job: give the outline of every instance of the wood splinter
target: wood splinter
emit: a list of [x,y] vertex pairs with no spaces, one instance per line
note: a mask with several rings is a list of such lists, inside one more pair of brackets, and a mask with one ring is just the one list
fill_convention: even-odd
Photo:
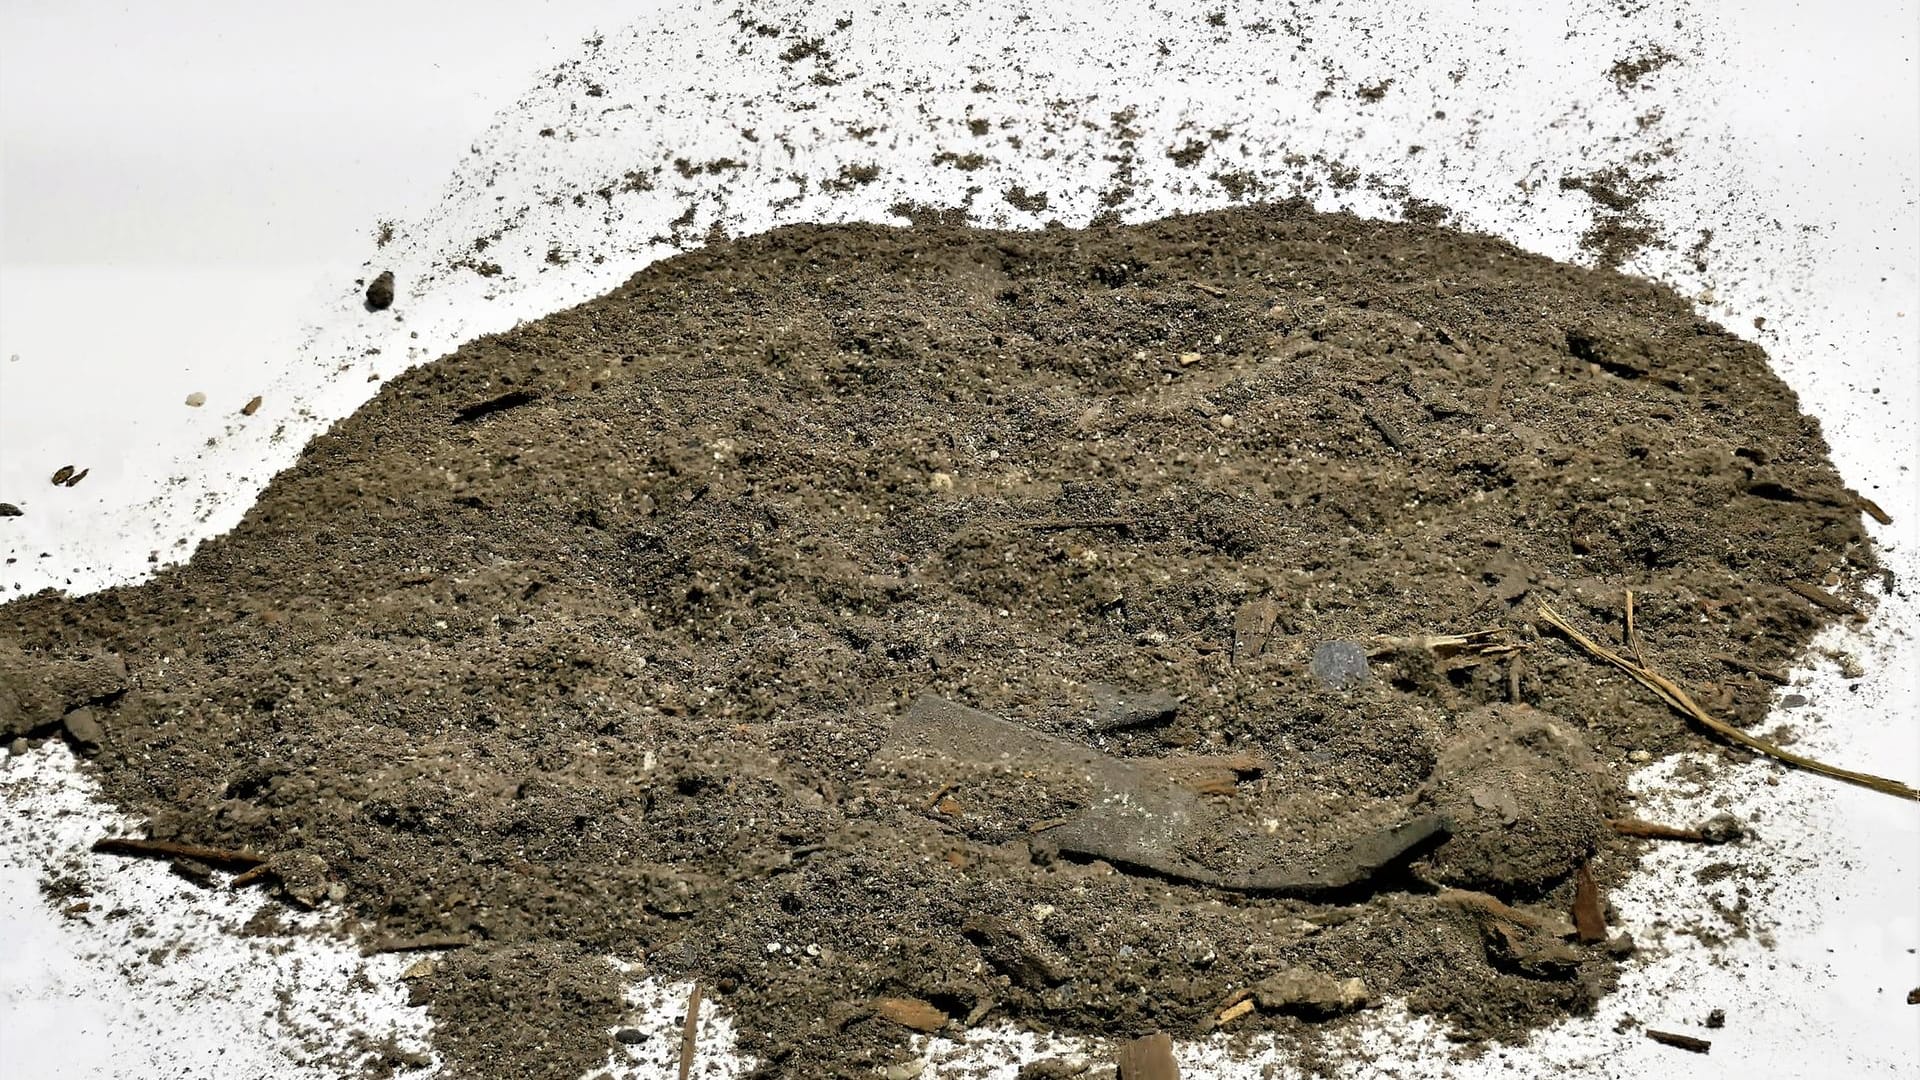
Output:
[[1663,1044],[1701,1054],[1710,1053],[1711,1041],[1687,1035],[1649,1028],[1644,1030],[1647,1037]]
[[1610,829],[1618,835],[1647,839],[1659,839],[1695,843],[1724,843],[1724,839],[1718,836],[1710,835],[1698,828],[1686,828],[1635,819],[1609,819],[1607,823]]
[[134,857],[180,859],[193,859],[215,866],[254,868],[264,865],[267,861],[264,857],[248,852],[167,841],[132,838],[102,838],[94,843],[91,849],[95,853]]
[[696,981],[692,986],[689,997],[682,1034],[678,1070],[678,1080],[687,1080],[690,1075],[697,1043],[698,1018],[702,997],[702,986]]

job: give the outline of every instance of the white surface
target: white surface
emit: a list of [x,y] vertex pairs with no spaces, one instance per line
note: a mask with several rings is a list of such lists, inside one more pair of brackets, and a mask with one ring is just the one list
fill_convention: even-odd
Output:
[[[29,513],[0,523],[1,585],[88,588],[132,576],[226,526],[311,433],[363,402],[382,378],[471,337],[591,297],[717,223],[739,233],[797,220],[886,219],[895,200],[960,204],[1009,225],[1086,221],[1110,179],[1114,113],[1132,107],[1139,151],[1129,219],[1229,203],[1211,172],[1238,168],[1323,205],[1392,214],[1400,187],[1456,210],[1463,222],[1557,257],[1572,256],[1590,204],[1556,180],[1672,145],[1656,216],[1685,248],[1696,225],[1715,229],[1702,272],[1674,249],[1641,261],[1741,333],[1765,315],[1764,345],[1826,429],[1842,472],[1897,519],[1878,534],[1901,581],[1920,573],[1916,455],[1920,89],[1912,12],[1889,2],[1834,20],[1816,5],[1746,4],[1736,18],[1679,4],[1583,4],[1566,11],[1430,0],[1267,15],[1301,33],[1247,34],[1253,6],[1113,4],[1085,17],[956,2],[928,15],[879,4],[817,9],[758,4],[777,37],[739,36],[732,3],[685,5],[608,36],[547,77],[525,74],[556,46],[580,40],[611,5],[342,7],[289,22],[226,3],[199,20],[228,35],[185,34],[168,8],[79,34],[69,5],[13,4],[4,15],[5,241],[0,306],[0,365],[0,495]],[[1687,934],[1721,922],[1694,870],[1728,853],[1666,848],[1636,887],[1612,898],[1650,954],[1597,1016],[1484,1059],[1487,1074],[1910,1075],[1920,1057],[1916,901],[1920,811],[1885,797],[1754,764],[1720,785],[1762,831],[1739,855],[1772,869],[1746,913],[1765,938],[1710,951]],[[0,1071],[17,1076],[258,1075],[301,1020],[237,1029],[230,1014],[276,983],[245,978],[250,941],[214,943],[168,966],[171,988],[118,975],[142,950],[57,918],[36,895],[42,869],[89,834],[33,828],[0,825],[0,936],[33,944],[0,957]],[[1812,753],[1913,781],[1920,776],[1918,613],[1905,594],[1877,613],[1871,642],[1849,642],[1869,674],[1850,686],[1830,666],[1805,677],[1810,708],[1785,715]],[[387,317],[366,315],[346,274],[382,213],[404,218],[397,240],[372,264],[396,269],[402,297]],[[44,815],[71,795],[71,765],[46,752],[0,766],[10,799]],[[1389,1022],[1373,1074],[1464,1073],[1420,1025]],[[1613,1029],[1620,1015],[1688,1031],[1715,1005],[1730,1013],[1710,1057],[1695,1058]],[[1652,41],[1683,58],[1628,92],[1605,76],[1613,61]],[[157,871],[140,909],[187,921],[212,901]],[[368,1031],[420,1031],[423,1018],[394,1004],[392,973],[374,972]],[[1262,1075],[1206,1046],[1184,1046],[1190,1076]],[[635,1023],[669,1024],[678,990],[640,985]],[[494,279],[452,267],[497,228]],[[1021,215],[998,196],[1014,183],[1050,195],[1045,215]],[[153,1040],[138,1021],[175,1014],[203,1040]],[[1182,171],[1164,153],[1197,133],[1212,146],[1204,164]],[[317,1011],[341,999],[318,963],[299,981]],[[780,62],[795,36],[822,37],[832,61]],[[634,169],[661,169],[650,192],[593,193]],[[670,162],[723,157],[747,167],[684,179]],[[1344,192],[1326,186],[1334,161],[1383,180]],[[971,174],[930,163],[946,148],[994,159]],[[80,487],[53,489],[45,476],[66,462],[96,469]],[[852,164],[882,166],[872,183],[822,191]],[[669,1076],[658,1058],[617,1062],[631,1076]],[[1396,81],[1377,105],[1351,92],[1385,76]],[[984,1065],[1007,1061],[1005,1044],[964,1051]],[[109,884],[152,870],[94,864]],[[247,422],[233,413],[254,392],[268,403]],[[54,1007],[79,989],[100,1013]],[[477,103],[506,107],[482,133]],[[956,1071],[937,1044],[929,1075]]]

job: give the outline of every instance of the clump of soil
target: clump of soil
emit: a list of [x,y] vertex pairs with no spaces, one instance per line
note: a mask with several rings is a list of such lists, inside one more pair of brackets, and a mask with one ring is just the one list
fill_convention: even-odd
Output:
[[[77,706],[98,726],[92,769],[116,803],[150,817],[153,836],[262,852],[322,873],[303,895],[344,906],[374,941],[461,943],[415,984],[454,1076],[574,1078],[606,1061],[624,1014],[609,957],[702,982],[769,1076],[863,1075],[899,1058],[912,1025],[1012,1022],[1114,1036],[1205,1031],[1228,1008],[1233,1029],[1313,1035],[1394,998],[1470,1039],[1508,1038],[1590,1006],[1612,983],[1624,942],[1578,944],[1566,925],[1579,866],[1616,880],[1630,854],[1603,826],[1630,761],[1703,745],[1661,706],[1532,626],[1539,603],[1616,640],[1626,588],[1650,659],[1741,723],[1765,714],[1766,685],[1715,657],[1775,668],[1795,658],[1829,614],[1786,583],[1850,588],[1873,559],[1820,435],[1761,354],[1647,281],[1555,263],[1482,236],[1318,214],[1291,204],[1076,231],[1003,234],[949,227],[792,227],[656,264],[613,293],[412,370],[306,450],[233,531],[147,583],[71,600],[46,593],[5,607],[0,654],[26,704],[0,707],[9,735],[46,736]],[[1442,646],[1419,635],[1483,632],[1475,647]]]

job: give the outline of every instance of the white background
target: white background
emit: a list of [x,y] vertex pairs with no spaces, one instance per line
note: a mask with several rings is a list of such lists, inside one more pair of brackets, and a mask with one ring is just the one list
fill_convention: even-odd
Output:
[[[1896,516],[1879,534],[1891,567],[1920,574],[1916,453],[1920,93],[1913,6],[1752,4],[1733,17],[1685,5],[1327,4],[1315,9],[1311,47],[1213,43],[1201,15],[1220,8],[1239,26],[1257,5],[1168,4],[1082,23],[1040,4],[1027,22],[966,2],[934,15],[856,7],[832,91],[788,88],[779,69],[729,58],[725,4],[60,4],[9,0],[0,14],[0,496],[28,513],[0,522],[1,588],[94,587],[187,554],[193,541],[229,524],[311,431],[350,411],[386,377],[471,335],[590,297],[664,251],[650,240],[685,205],[740,232],[795,218],[884,220],[894,198],[959,202],[958,180],[1050,190],[1062,221],[1090,211],[1070,130],[1051,159],[996,150],[994,166],[966,179],[926,164],[965,109],[1027,126],[1029,151],[1045,146],[1046,101],[1067,91],[1143,105],[1140,216],[1226,201],[1158,156],[1187,122],[1227,116],[1258,155],[1321,150],[1456,209],[1464,223],[1569,257],[1589,207],[1552,179],[1653,145],[1630,121],[1657,106],[1677,153],[1657,216],[1680,232],[1702,222],[1717,229],[1706,272],[1657,251],[1637,268],[1669,279],[1738,332],[1767,317],[1762,341],[1828,433],[1843,472]],[[1752,914],[1775,947],[1700,948],[1684,930],[1713,922],[1692,874],[1710,855],[1663,849],[1648,880],[1615,899],[1648,958],[1600,1016],[1491,1059],[1492,1067],[1602,1075],[1904,1075],[1920,1060],[1916,903],[1920,811],[1884,798],[1755,765],[1656,813],[1703,816],[1729,790],[1762,833],[1742,856],[1774,871]],[[151,867],[98,867],[95,888],[149,911],[198,952],[153,964],[146,945],[59,917],[38,898],[39,877],[97,833],[82,776],[53,748],[0,765],[11,813],[0,829],[0,1071],[10,1077],[290,1073],[286,1038],[352,1026],[417,1036],[423,1020],[399,1006],[397,970],[373,965],[374,993],[348,993],[353,953],[312,943],[278,957],[211,945],[221,919],[245,916]],[[1871,639],[1833,639],[1865,660],[1869,675],[1851,685],[1824,661],[1800,675],[1810,708],[1783,716],[1816,754],[1915,781],[1920,774],[1915,605],[1903,595],[1884,606]],[[753,158],[746,173],[633,201],[610,221],[545,199],[651,158],[733,154],[740,117],[798,146],[794,160]],[[378,258],[402,271],[401,322],[368,319],[352,300],[380,218],[401,221],[401,238]],[[788,174],[872,159],[889,167],[876,185],[769,212]],[[1692,1058],[1613,1028],[1621,1015],[1688,1032],[1715,1005],[1730,1012],[1710,1058]],[[1630,96],[1604,78],[1611,60],[1645,40],[1672,41],[1684,61]],[[524,208],[491,283],[445,271],[467,240]],[[1383,74],[1397,83],[1379,109],[1310,101],[1324,78],[1345,89]],[[1393,1051],[1374,1071],[1420,1076],[1446,1070],[1442,1049]],[[537,73],[570,56],[607,89],[593,102]],[[931,110],[852,90],[926,76]],[[820,118],[874,113],[885,123],[878,139],[855,144]],[[1201,1047],[1184,1047],[1190,1074],[1259,1074]],[[1387,214],[1391,199],[1319,188],[1316,201]],[[263,1025],[260,995],[296,989],[299,1004]],[[78,488],[51,488],[45,477],[64,463],[94,469]],[[550,243],[607,260],[545,264]],[[1035,225],[989,197],[979,205],[1006,224]],[[988,76],[999,87],[984,104],[961,89]],[[1172,40],[1171,69],[1137,45]],[[234,414],[256,392],[268,400],[254,419]],[[667,1075],[668,1063],[634,1061],[635,1075]],[[819,108],[799,114],[782,103],[808,93]],[[823,34],[839,10],[805,16]]]

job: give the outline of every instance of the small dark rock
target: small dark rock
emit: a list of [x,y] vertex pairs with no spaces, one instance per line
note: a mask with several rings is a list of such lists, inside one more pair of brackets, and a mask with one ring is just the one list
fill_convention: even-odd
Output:
[[1325,685],[1338,691],[1368,680],[1369,674],[1367,648],[1359,643],[1346,640],[1321,642],[1315,649],[1311,661],[1311,673]]
[[202,889],[211,889],[214,884],[214,871],[209,865],[197,859],[173,859],[169,868],[172,873]]
[[617,1030],[614,1034],[615,1040],[624,1045],[636,1045],[647,1041],[649,1037],[647,1033],[635,1028],[628,1027]]
[[1741,839],[1746,835],[1746,828],[1732,813],[1722,812],[1705,821],[1698,827],[1698,831],[1705,840],[1711,843],[1727,843]]
[[1726,1014],[1724,1009],[1716,1008],[1711,1010],[1705,1021],[1705,1027],[1712,1029],[1724,1028],[1726,1021]]
[[57,486],[64,485],[75,473],[75,467],[71,465],[63,465],[52,474],[51,483]]
[[79,751],[84,754],[96,754],[103,744],[104,732],[90,708],[82,707],[67,713],[62,720],[63,727]]
[[1809,699],[1803,695],[1795,693],[1783,696],[1780,703],[1783,708],[1790,709],[1796,709],[1804,707],[1809,703]]
[[69,488],[73,487],[83,480],[90,472],[90,468],[83,468],[65,480],[64,485]]
[[365,299],[366,306],[369,311],[384,311],[391,306],[395,297],[395,277],[391,271],[382,271],[367,288]]
[[10,503],[0,503],[0,517],[15,517],[22,516],[23,512],[18,506]]

